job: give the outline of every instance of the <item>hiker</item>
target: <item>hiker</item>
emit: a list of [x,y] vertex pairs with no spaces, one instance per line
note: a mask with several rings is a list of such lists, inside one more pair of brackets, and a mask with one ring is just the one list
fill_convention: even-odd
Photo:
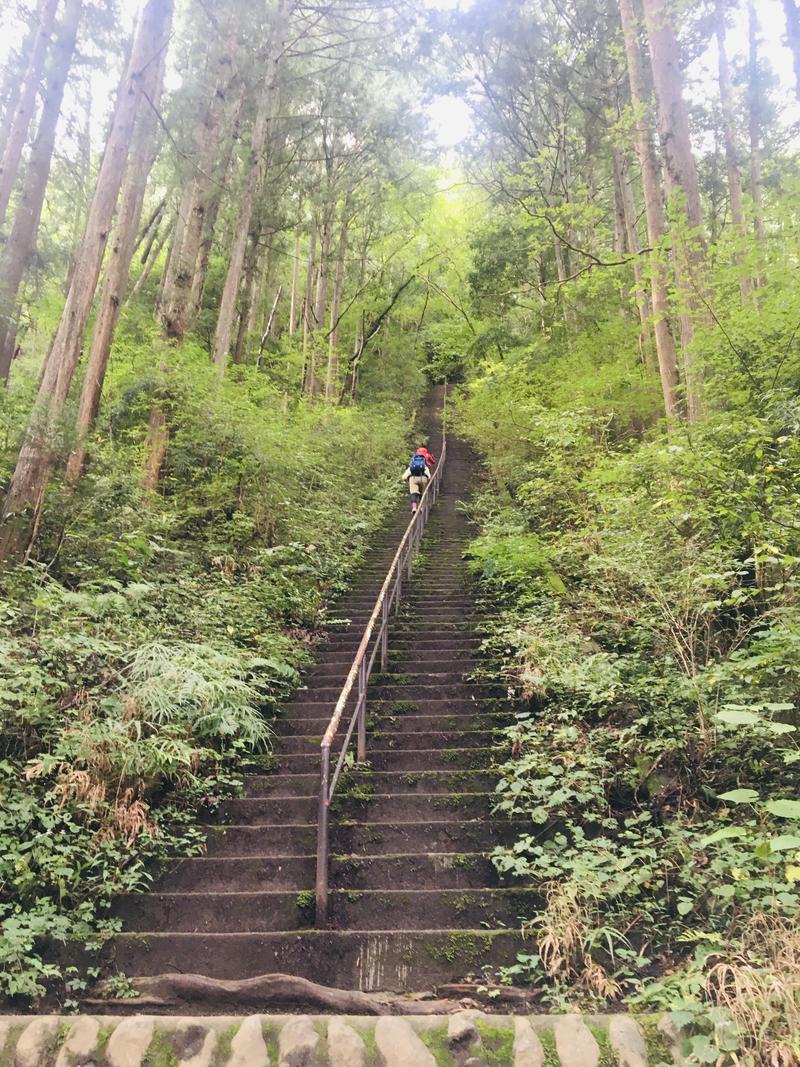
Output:
[[430,471],[425,458],[422,454],[424,450],[420,449],[413,454],[407,468],[402,477],[408,483],[411,500],[411,509],[412,513],[416,512],[421,497],[430,478]]
[[422,455],[430,471],[432,471],[436,462],[436,458],[424,446],[417,449],[415,455]]

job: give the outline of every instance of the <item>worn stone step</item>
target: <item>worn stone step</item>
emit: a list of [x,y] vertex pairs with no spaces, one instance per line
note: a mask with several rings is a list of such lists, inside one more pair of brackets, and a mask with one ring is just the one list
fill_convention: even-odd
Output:
[[[495,794],[487,792],[464,793],[372,793],[366,797],[370,785],[358,779],[351,786],[341,788],[335,800],[343,817],[384,821],[394,818],[413,820],[429,817],[442,821],[480,818],[489,813]],[[316,816],[318,805],[318,792],[305,796],[252,796],[224,801],[219,810],[219,821],[257,826],[306,821],[312,821]],[[361,793],[346,792],[348,788],[352,790],[358,789]]]
[[[368,721],[368,738],[372,744],[391,734],[439,732],[453,734],[459,732],[461,728],[472,731],[489,731],[506,727],[514,721],[508,713],[481,713],[469,707],[443,701],[437,712],[431,705],[437,702],[428,702],[428,707],[421,710],[417,701],[418,706],[416,710],[392,714],[388,711],[380,715],[370,713]],[[299,734],[317,736],[321,739],[327,729],[334,705],[318,705],[316,710],[325,714],[314,714],[293,710],[291,718],[285,717],[279,720],[281,735]],[[346,727],[343,723],[339,736],[343,738]],[[379,748],[388,747],[380,743]]]
[[[429,650],[445,653],[452,649],[466,650],[478,648],[482,642],[482,638],[470,632],[457,632],[428,634],[424,633],[414,636],[393,634],[390,642],[389,649],[400,649]],[[332,635],[321,647],[321,651],[348,652],[354,655],[361,642],[363,633]]]
[[[484,793],[491,792],[497,782],[498,772],[483,768],[451,770],[427,770],[416,768],[412,770],[379,771],[360,769],[355,770],[350,780],[357,789],[368,788],[379,794],[389,794],[399,798],[415,792],[448,794],[457,792]],[[246,795],[252,798],[306,796],[314,794],[319,785],[319,765],[315,771],[287,773],[283,772],[261,776],[249,776],[246,780]]]
[[[419,676],[411,676],[411,680],[394,683],[389,677],[381,676],[379,683],[369,682],[369,699],[389,702],[414,700],[422,702],[448,700],[478,700],[488,697],[503,697],[506,692],[504,687],[490,684],[459,681],[459,676],[443,676],[437,682],[422,671]],[[336,703],[343,687],[315,683],[297,691],[297,700],[291,702],[293,708],[310,703]]]
[[[464,720],[464,729],[441,729],[441,724],[437,722],[437,729],[411,732],[406,734],[372,730],[368,736],[368,760],[373,749],[378,752],[403,752],[416,749],[444,749],[489,748],[499,739],[494,730],[475,730],[470,728],[471,724],[468,718]],[[318,758],[322,736],[322,732],[310,735],[301,733],[293,734],[279,733],[276,739],[276,759],[280,759],[283,754],[306,753],[313,752]],[[340,744],[344,734],[340,734],[337,739]]]
[[[513,839],[515,834],[531,832],[531,823],[523,821],[482,819],[468,820],[436,820],[429,818],[422,821],[352,822],[334,821],[331,830],[331,847],[334,852],[344,854],[381,855],[405,852],[484,852]],[[295,855],[301,856],[316,852],[317,838],[317,823],[304,824],[234,825],[208,827],[207,854],[211,856]],[[544,837],[552,829],[546,825],[535,829]]]
[[[367,764],[371,771],[397,773],[404,772],[447,773],[471,770],[491,769],[498,756],[498,751],[490,747],[466,748],[390,749],[369,751]],[[318,780],[321,762],[318,746],[316,751],[284,753],[276,753],[276,773],[301,775],[310,773]],[[490,770],[494,781],[499,777],[499,770]],[[248,777],[248,786],[253,779]]]
[[318,983],[367,991],[399,991],[430,988],[482,970],[510,965],[530,943],[517,932],[477,930],[388,930],[380,931],[343,931],[313,930],[282,933],[195,934],[191,933],[124,933],[114,938],[108,952],[118,970],[125,974],[150,975],[180,971],[227,979],[247,978],[271,972],[280,972],[307,978]]
[[[454,681],[460,684],[470,684],[469,677],[476,664],[463,661],[443,661],[438,657],[426,661],[411,658],[402,666],[394,661],[388,665],[386,672],[380,672],[378,663],[370,680],[370,685],[385,684],[405,684],[410,681],[417,683],[436,685],[447,684]],[[330,686],[338,679],[343,683],[347,676],[351,660],[346,663],[318,664],[304,678],[304,688],[309,690],[319,685]]]
[[[455,889],[493,886],[504,881],[497,874],[489,854],[478,852],[420,853],[393,855],[335,855],[331,857],[330,878],[332,885],[349,889],[395,889],[406,888]],[[182,860],[159,881],[156,890],[167,892],[205,892],[287,890],[299,891],[314,885],[316,857],[311,854],[305,856],[258,856],[195,857]]]
[[[542,902],[542,892],[531,889],[484,888],[470,889],[339,889],[332,887],[330,893],[328,927],[342,929],[369,930],[385,929],[389,923],[410,930],[464,926],[478,929],[483,923],[514,928],[539,912]],[[301,930],[314,927],[315,900],[311,881],[308,888],[298,891],[275,890],[220,892],[157,892],[124,896],[118,900],[114,910],[127,931],[169,931],[191,933],[228,933]]]

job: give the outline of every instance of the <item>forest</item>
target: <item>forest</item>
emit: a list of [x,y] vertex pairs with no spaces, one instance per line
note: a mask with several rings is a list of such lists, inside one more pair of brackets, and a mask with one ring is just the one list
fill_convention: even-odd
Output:
[[542,1010],[666,1010],[689,1036],[686,1062],[791,1067],[800,1063],[800,518],[800,4],[793,0],[140,0],[8,0],[0,48],[0,689],[0,994],[11,1003],[78,1005],[99,971],[58,963],[44,942],[100,946],[119,926],[109,907],[117,894],[150,885],[160,864],[203,849],[198,813],[237,793],[243,771],[268,763],[272,716],[312,658],[315,635],[398,499],[417,414],[432,383],[451,383],[451,431],[472,443],[475,466],[468,559],[480,598],[493,606],[483,671],[506,688],[517,718],[498,740],[495,811],[531,828],[493,853],[496,869],[542,888],[544,907],[519,919],[531,948],[495,978],[535,990]]

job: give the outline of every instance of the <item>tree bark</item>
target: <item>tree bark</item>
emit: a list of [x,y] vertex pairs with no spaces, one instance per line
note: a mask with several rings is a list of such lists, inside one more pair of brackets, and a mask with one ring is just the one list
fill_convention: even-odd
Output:
[[671,209],[677,214],[672,228],[676,278],[682,307],[681,330],[688,419],[694,422],[702,412],[702,383],[694,362],[693,344],[696,325],[707,320],[703,296],[707,289],[705,242],[702,233],[702,218],[699,184],[689,131],[688,114],[682,91],[682,80],[677,39],[667,13],[666,0],[643,0],[657,106],[659,136],[664,164],[664,172]]
[[306,274],[305,294],[303,304],[303,342],[304,370],[302,388],[303,393],[310,393],[314,372],[314,349],[311,340],[311,335],[314,328],[312,321],[314,312],[313,300],[314,275],[316,262],[317,222],[316,215],[312,216]]
[[4,504],[0,532],[0,559],[23,556],[28,541],[29,524],[41,507],[52,464],[55,428],[64,406],[78,360],[119,193],[144,81],[149,67],[166,46],[172,14],[172,0],[148,0],[136,33],[123,85],[117,99],[113,119],[64,309],[45,365],[35,406]]
[[334,285],[331,308],[327,371],[325,393],[326,400],[332,400],[335,393],[338,370],[338,341],[339,319],[346,258],[348,242],[349,210],[349,205],[346,201],[342,208],[342,215],[335,271]]
[[656,369],[653,359],[651,325],[651,312],[650,299],[643,278],[641,262],[639,236],[636,229],[635,212],[632,193],[628,179],[627,164],[624,154],[618,146],[612,146],[612,162],[620,198],[623,244],[622,251],[630,255],[632,263],[636,304],[640,321],[640,348],[643,364],[652,371]]
[[35,246],[50,172],[56,133],[66,84],[74,53],[83,4],[82,0],[68,0],[53,45],[40,120],[16,209],[9,239],[0,255],[0,377],[7,379],[16,345],[17,325],[16,307],[19,290]]
[[750,158],[750,189],[753,206],[753,225],[755,234],[759,242],[763,242],[766,236],[763,214],[763,191],[761,161],[761,102],[760,79],[758,68],[758,34],[759,28],[755,7],[751,0],[748,6],[748,35],[749,41],[748,64],[748,86]]
[[241,282],[241,290],[239,306],[239,317],[237,333],[231,360],[235,363],[242,363],[245,355],[245,346],[251,313],[254,303],[254,290],[259,256],[258,241],[258,233],[254,231],[251,235],[250,243],[245,256]]
[[213,359],[222,374],[230,351],[234,318],[247,241],[257,194],[262,180],[262,157],[278,100],[278,71],[283,50],[286,25],[286,0],[278,0],[266,67],[265,85],[257,112],[241,197],[234,239],[222,294],[213,347]]
[[795,92],[800,101],[800,8],[795,0],[782,0],[785,14],[787,43],[792,53],[795,78]]
[[[737,240],[741,242],[746,233],[743,191],[736,132],[736,121],[732,86],[726,44],[725,8],[722,0],[715,0],[715,31],[718,53],[718,74],[724,142],[732,223],[736,232]],[[736,250],[736,259],[740,275],[739,279],[740,295],[743,303],[749,302],[752,297],[753,289],[752,281],[745,273],[741,248]]]
[[298,300],[299,278],[300,251],[301,239],[299,231],[295,237],[290,304],[288,332],[291,337],[296,332],[298,320]]
[[157,237],[144,263],[140,274],[125,301],[127,305],[138,296],[147,281],[169,238],[172,228],[169,221],[161,234]]
[[23,81],[14,115],[10,125],[3,156],[0,162],[0,228],[4,225],[8,206],[17,178],[20,163],[35,109],[36,101],[59,0],[42,0],[39,12],[39,27],[34,40],[29,62]]
[[76,443],[67,463],[66,478],[68,484],[74,485],[82,475],[86,460],[86,438],[97,416],[109,357],[129,276],[148,178],[156,154],[155,111],[160,104],[165,64],[165,49],[161,49],[156,61],[149,65],[143,78],[141,91],[153,104],[140,109],[133,136],[128,164],[123,184],[114,240],[106,269],[90,352],[83,382],[76,425]]
[[650,247],[651,293],[654,320],[653,324],[665,412],[668,418],[674,418],[682,413],[676,346],[670,320],[667,272],[660,247],[666,228],[666,221],[651,128],[648,121],[648,107],[639,42],[632,0],[618,0],[623,32],[632,104],[636,113],[636,149],[642,175],[648,242]]
[[214,169],[220,146],[220,129],[223,123],[227,94],[232,78],[233,55],[236,45],[237,28],[234,23],[218,56],[219,71],[214,92],[194,135],[195,158],[192,164],[192,174],[185,186],[180,201],[175,245],[168,266],[160,315],[166,336],[181,344],[193,313],[192,295],[207,212],[215,191]]

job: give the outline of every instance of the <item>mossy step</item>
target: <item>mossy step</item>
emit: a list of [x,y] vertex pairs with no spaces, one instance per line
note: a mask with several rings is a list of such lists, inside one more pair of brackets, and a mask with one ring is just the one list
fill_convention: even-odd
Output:
[[405,991],[409,989],[426,989],[462,978],[466,973],[509,966],[529,944],[518,932],[475,930],[414,930],[391,929],[371,931],[308,930],[285,933],[184,933],[120,934],[109,944],[107,954],[124,974],[151,975],[173,972],[196,973],[223,979],[247,978],[270,972],[280,972],[310,979],[318,983],[367,991]]
[[[405,795],[420,793],[438,794],[491,792],[498,780],[498,773],[488,768],[476,768],[453,770],[401,770],[381,771],[358,768],[340,790],[345,796],[348,791],[388,794],[399,798]],[[275,798],[312,796],[319,787],[319,767],[316,772],[279,772],[274,774],[248,776],[245,783],[246,796],[250,798],[268,797]]]
[[[355,781],[350,787],[350,792],[341,789],[334,799],[336,810],[346,817],[383,821],[393,819],[414,820],[429,816],[440,821],[458,820],[488,817],[494,797],[492,792],[430,793],[411,792],[405,793],[372,793],[367,783]],[[316,817],[319,796],[315,793],[305,796],[252,796],[225,801],[219,811],[220,822],[257,826],[275,823],[311,821]]]
[[[490,730],[471,729],[471,722],[468,716],[463,722],[464,729],[441,729],[441,722],[437,722],[437,728],[406,733],[388,732],[380,728],[371,730],[368,740],[367,759],[371,759],[371,752],[402,752],[418,749],[458,749],[491,747],[500,735]],[[286,721],[277,723],[277,736],[275,742],[275,757],[278,762],[284,755],[313,753],[319,759],[322,731],[310,734],[305,732],[289,733],[282,730]],[[503,720],[501,728],[509,724]],[[325,720],[326,727],[329,720]]]
[[[420,852],[459,853],[492,851],[498,844],[508,843],[520,834],[531,831],[530,821],[478,819],[453,820],[428,818],[414,821],[351,821],[340,818],[331,825],[331,850],[338,854],[379,855]],[[317,836],[317,823],[301,823],[252,825],[236,824],[207,827],[207,855],[216,857],[229,856],[307,855],[316,852]],[[552,829],[546,825],[536,829],[544,837]]]
[[[496,758],[496,749],[489,747],[463,748],[423,748],[370,750],[368,754],[368,764],[371,770],[376,772],[407,773],[449,772],[459,770],[478,770],[482,768],[491,768]],[[320,768],[320,755],[317,747],[315,751],[283,753],[275,755],[276,773],[312,773],[318,779]],[[493,772],[496,779],[499,772]]]
[[[422,886],[433,889],[451,889],[485,887],[504,882],[497,874],[489,854],[484,852],[415,853],[370,856],[346,854],[332,856],[330,873],[331,883],[341,888],[356,889],[412,888]],[[156,887],[156,891],[171,892],[302,890],[314,884],[316,857],[311,853],[306,856],[227,856],[223,858],[207,856],[184,859],[162,877]]]
[[[386,929],[388,923],[407,929],[439,927],[450,929],[462,927],[476,929],[485,924],[514,928],[538,913],[542,905],[542,893],[532,889],[477,888],[473,889],[388,888],[360,890],[333,887],[330,892],[328,926],[335,929],[364,930]],[[302,930],[314,926],[314,892],[307,887],[298,891],[273,890],[257,891],[154,892],[126,895],[117,901],[114,911],[127,932],[234,933]]]

